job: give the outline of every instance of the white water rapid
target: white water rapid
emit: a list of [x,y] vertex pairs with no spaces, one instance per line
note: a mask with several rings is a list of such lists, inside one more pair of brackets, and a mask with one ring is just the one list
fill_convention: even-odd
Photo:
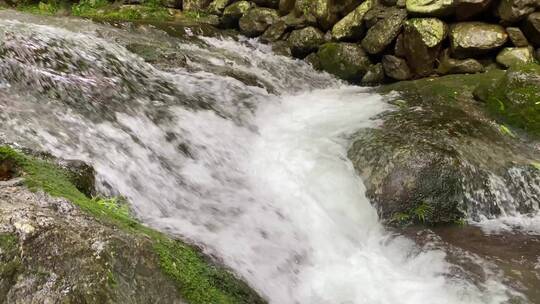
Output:
[[[445,252],[427,247],[420,248],[408,239],[385,230],[378,220],[377,213],[365,196],[363,185],[346,156],[349,136],[361,128],[377,126],[376,114],[390,109],[380,96],[361,88],[347,86],[326,75],[314,71],[304,63],[272,54],[268,48],[253,41],[227,38],[207,38],[191,41],[169,37],[157,30],[145,28],[132,31],[76,20],[36,19],[8,11],[0,14],[0,54],[9,54],[0,58],[0,139],[49,151],[62,158],[83,160],[95,166],[103,193],[124,195],[130,202],[134,213],[146,224],[196,243],[236,272],[273,304],[417,304],[506,303],[513,291],[501,283],[496,272],[491,273],[481,282],[473,282],[455,273],[454,266],[445,260]],[[152,65],[129,51],[129,41],[167,48],[183,55],[182,65]]]

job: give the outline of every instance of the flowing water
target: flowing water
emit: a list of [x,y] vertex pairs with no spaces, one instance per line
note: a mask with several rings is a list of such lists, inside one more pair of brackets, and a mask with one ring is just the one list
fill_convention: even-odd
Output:
[[[193,242],[231,268],[272,303],[284,304],[291,303],[505,303],[511,300],[529,302],[522,295],[506,284],[499,269],[477,255],[466,253],[460,255],[484,269],[480,279],[446,257],[445,249],[436,246],[434,241],[420,246],[410,239],[385,230],[379,221],[375,210],[365,196],[363,185],[346,156],[349,136],[361,128],[377,126],[376,114],[392,109],[378,95],[361,88],[348,86],[297,61],[272,54],[268,47],[251,40],[227,37],[202,38],[194,36],[188,28],[182,37],[174,38],[150,26],[127,26],[113,27],[75,19],[36,18],[9,11],[0,11],[0,140],[48,151],[62,158],[83,160],[95,166],[101,193],[126,196],[137,217],[146,224]],[[165,54],[166,60],[143,60],[146,49]]]

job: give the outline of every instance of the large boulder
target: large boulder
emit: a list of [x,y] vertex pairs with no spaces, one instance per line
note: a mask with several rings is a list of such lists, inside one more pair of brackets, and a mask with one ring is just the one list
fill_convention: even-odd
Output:
[[540,136],[540,65],[531,63],[526,65],[519,65],[510,67],[504,76],[495,84],[489,87],[486,94],[481,94],[489,109],[502,120],[514,126],[519,127],[537,136]]
[[183,10],[188,11],[202,12],[205,11],[209,4],[210,4],[211,0],[183,0]]
[[519,47],[525,47],[529,45],[529,43],[527,39],[523,33],[519,28],[515,27],[509,27],[505,29],[507,33],[514,46]]
[[377,54],[382,52],[396,38],[400,31],[407,15],[406,10],[395,8],[389,8],[387,18],[380,20],[372,27],[368,31],[361,43],[363,48],[370,54]]
[[457,19],[461,21],[473,19],[471,18],[478,16],[482,13],[486,12],[486,10],[490,8],[494,0],[456,0],[456,7],[455,12]]
[[376,64],[369,67],[366,73],[361,80],[362,85],[363,84],[372,85],[379,84],[383,82],[385,78],[384,69],[381,62]]
[[531,14],[526,18],[526,19],[522,28],[526,36],[531,43],[536,47],[540,47],[540,12],[536,12]]
[[468,75],[452,75],[401,82],[378,88],[383,93],[400,92],[387,96],[388,101],[400,105],[393,111],[385,112],[378,117],[382,122],[377,128],[360,130],[353,139],[348,154],[365,187],[367,196],[376,208],[381,219],[391,222],[403,220],[424,223],[454,223],[466,218],[479,219],[482,215],[495,216],[504,212],[503,208],[510,200],[513,207],[524,211],[533,209],[539,195],[538,182],[540,172],[531,165],[531,160],[540,161],[538,151],[506,133],[501,132],[499,127],[487,116],[483,105],[472,100],[472,89],[479,83],[493,83],[501,74],[499,70],[487,73]]
[[366,0],[355,9],[343,18],[337,23],[336,23],[332,29],[332,35],[334,39],[339,40],[356,40],[361,39],[363,34],[365,30],[363,22],[364,15],[371,9],[374,3],[374,0]]
[[514,22],[518,21],[522,19],[527,15],[535,11],[535,10],[539,5],[538,0],[501,0],[497,8],[497,12],[499,16],[503,21],[510,22]]
[[392,11],[388,9],[388,7],[381,5],[375,5],[363,16],[364,24],[368,29],[375,25],[375,24],[381,20],[388,18],[388,14],[392,12]]
[[463,22],[452,25],[450,31],[450,39],[452,55],[459,59],[481,55],[497,49],[504,45],[508,39],[508,35],[503,27],[499,25],[480,22]]
[[268,27],[276,22],[279,18],[277,11],[273,9],[256,7],[251,9],[241,17],[239,21],[239,25],[241,33],[249,37],[255,37],[260,35],[266,31]]
[[406,60],[392,55],[385,55],[382,60],[382,64],[385,74],[389,77],[396,80],[406,80],[411,78],[412,74]]
[[321,46],[317,54],[318,54],[321,69],[333,74],[342,79],[354,82],[359,82],[367,71],[371,65],[370,60],[365,52],[359,45],[351,43],[333,43],[327,43]]
[[324,34],[318,29],[314,27],[305,27],[307,28],[292,31],[287,40],[289,43],[293,56],[303,58],[312,52],[317,50],[319,46],[325,42]]
[[508,47],[501,50],[497,56],[496,59],[497,62],[506,68],[523,64],[532,63],[534,59],[533,49],[529,47]]
[[244,1],[237,1],[228,6],[224,9],[221,23],[226,27],[230,28],[233,27],[238,27],[238,23],[241,17],[245,15],[253,6],[252,2]]
[[455,0],[407,0],[406,5],[407,11],[413,14],[418,14],[432,16],[443,16],[448,15],[453,13],[455,8]]
[[450,57],[450,53],[448,49],[445,49],[441,54],[438,60],[439,64],[437,68],[437,73],[444,75],[449,74],[471,74],[484,72],[485,70],[484,66],[480,62],[476,60],[471,58],[465,59],[456,59]]
[[405,22],[402,42],[407,60],[409,65],[416,74],[422,76],[428,75],[432,72],[441,48],[442,41],[446,38],[448,32],[446,24],[440,20],[435,18],[413,18]]
[[296,0],[295,5],[295,11],[297,15],[303,15],[309,22],[318,24],[318,26],[324,30],[330,29],[338,20],[338,16],[335,10],[334,1],[332,0]]

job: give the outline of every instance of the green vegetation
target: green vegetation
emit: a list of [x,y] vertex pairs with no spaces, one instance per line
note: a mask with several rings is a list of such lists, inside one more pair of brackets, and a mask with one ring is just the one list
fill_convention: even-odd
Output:
[[[17,271],[20,266],[20,257],[19,244],[18,240],[16,236],[11,234],[0,234],[0,277],[2,278],[3,284],[0,284],[0,295],[5,294],[4,286],[5,286],[15,282]],[[4,283],[9,282],[8,284]]]
[[76,16],[102,20],[112,20],[133,21],[137,20],[158,21],[165,21],[172,20],[172,16],[167,9],[161,6],[159,1],[154,0],[150,0],[143,2],[143,5],[126,5],[120,6],[110,3],[106,0],[82,0],[77,4],[73,5],[72,10],[72,14]]
[[[231,273],[222,267],[216,265],[207,259],[194,248],[177,240],[173,240],[161,233],[142,225],[130,216],[127,205],[119,199],[89,198],[79,191],[69,179],[69,173],[63,169],[50,162],[25,155],[7,146],[0,146],[0,163],[13,162],[24,178],[28,188],[34,191],[42,190],[54,197],[64,197],[79,207],[84,211],[102,221],[116,226],[130,233],[144,234],[153,241],[155,253],[159,256],[161,269],[175,281],[180,293],[186,301],[193,304],[224,303],[265,303],[262,299],[251,290],[248,285],[239,280]],[[15,243],[11,238],[0,236],[0,246]],[[115,276],[112,272],[107,279],[111,286],[115,285]],[[1,271],[6,271],[7,266],[3,265]]]
[[431,218],[433,215],[434,208],[426,202],[422,202],[422,203],[414,207],[409,209],[405,212],[400,212],[393,214],[390,220],[390,223],[395,224],[402,225],[406,225],[412,223],[416,223],[425,224],[429,223]]

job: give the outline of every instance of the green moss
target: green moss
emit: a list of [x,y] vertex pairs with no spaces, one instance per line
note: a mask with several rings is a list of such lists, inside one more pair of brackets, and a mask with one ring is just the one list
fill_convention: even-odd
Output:
[[67,2],[55,1],[42,1],[38,3],[31,3],[23,4],[17,7],[18,10],[34,14],[41,15],[55,15],[62,11],[69,9],[69,5]]
[[501,120],[506,122],[511,125],[525,130],[534,135],[540,136],[540,66],[536,64],[528,64],[510,68],[505,76],[496,83],[486,95],[487,108]]
[[16,276],[21,266],[20,257],[19,244],[17,236],[10,234],[0,234],[0,277],[2,278],[3,284],[0,284],[0,295],[5,295],[7,292],[6,287],[11,285],[15,283]]
[[[110,199],[90,198],[81,193],[70,180],[68,172],[52,163],[25,155],[7,146],[0,146],[0,163],[7,161],[14,162],[24,176],[26,185],[33,191],[42,190],[53,196],[66,198],[84,211],[100,220],[114,225],[128,232],[143,234],[153,239],[155,252],[159,257],[162,271],[173,279],[177,286],[181,295],[190,303],[196,304],[223,303],[266,303],[248,286],[228,271],[206,259],[194,248],[177,240],[173,240],[161,233],[142,225],[131,217],[126,206],[120,199]],[[111,287],[116,282],[113,272],[107,279]],[[14,244],[9,238],[4,239],[0,238],[0,244]]]
[[169,21],[173,19],[173,16],[169,14],[168,10],[160,5],[160,2],[156,0],[150,0],[143,2],[143,5],[127,5],[119,6],[114,4],[110,4],[107,0],[83,0],[72,7],[72,14],[76,16],[102,20],[125,21],[134,21],[138,20],[155,21]]

